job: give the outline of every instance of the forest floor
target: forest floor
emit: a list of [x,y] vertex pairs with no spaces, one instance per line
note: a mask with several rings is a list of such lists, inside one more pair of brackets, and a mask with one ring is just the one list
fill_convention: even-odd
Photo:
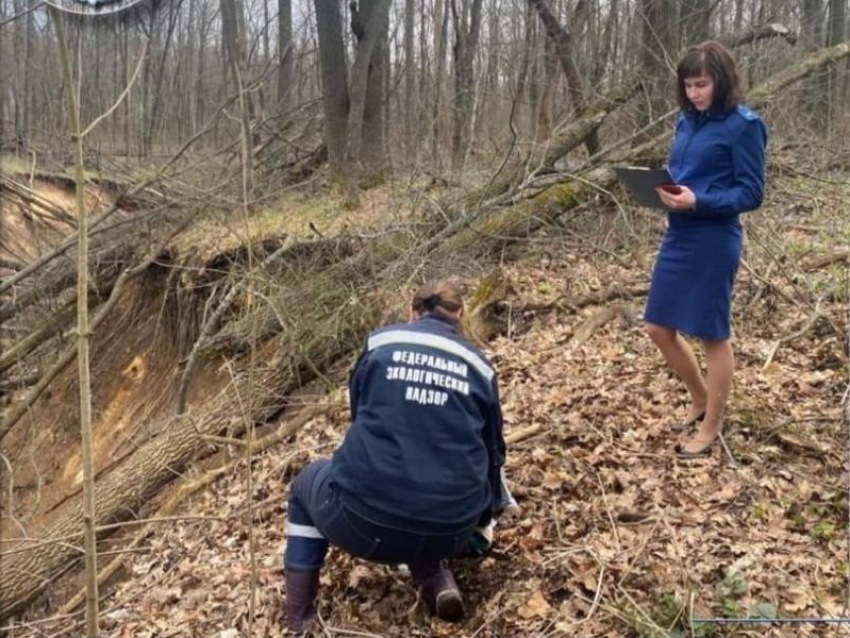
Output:
[[[672,447],[683,438],[669,429],[687,413],[686,393],[644,333],[640,320],[645,288],[663,228],[663,218],[642,211],[605,211],[612,224],[588,223],[586,233],[551,228],[512,250],[502,269],[508,283],[504,332],[485,346],[499,372],[507,438],[519,439],[508,448],[507,475],[521,510],[498,523],[493,551],[484,558],[455,560],[451,564],[467,601],[468,617],[459,627],[429,619],[404,569],[365,563],[332,550],[323,574],[317,636],[462,636],[466,637],[621,636],[850,636],[850,626],[697,623],[694,619],[757,617],[808,618],[849,615],[850,549],[848,542],[848,437],[842,402],[847,387],[848,273],[845,250],[850,240],[850,190],[846,175],[822,163],[787,162],[772,167],[766,206],[746,218],[747,252],[737,282],[733,324],[738,367],[724,431],[729,454],[717,446],[710,458],[685,463],[675,458]],[[257,456],[252,465],[253,538],[256,549],[255,615],[251,634],[247,628],[252,588],[245,463],[237,460],[211,487],[183,506],[180,524],[163,524],[126,563],[123,576],[102,601],[104,635],[117,637],[216,636],[281,636],[283,632],[281,569],[288,484],[294,472],[310,460],[331,455],[349,425],[343,365],[330,393],[303,394],[301,403],[328,407],[292,437]],[[15,632],[15,636],[73,632],[68,618]],[[617,288],[632,294],[607,303],[586,305],[576,301]]]

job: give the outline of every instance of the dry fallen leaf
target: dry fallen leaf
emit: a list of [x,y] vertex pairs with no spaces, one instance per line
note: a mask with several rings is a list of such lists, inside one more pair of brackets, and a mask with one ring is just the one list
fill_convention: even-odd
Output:
[[349,573],[348,584],[353,590],[357,588],[363,580],[368,579],[371,574],[369,567],[364,564],[359,564]]
[[551,606],[546,600],[541,590],[538,589],[526,602],[526,603],[519,608],[518,613],[520,617],[527,620],[535,617],[544,618],[548,615],[551,610]]

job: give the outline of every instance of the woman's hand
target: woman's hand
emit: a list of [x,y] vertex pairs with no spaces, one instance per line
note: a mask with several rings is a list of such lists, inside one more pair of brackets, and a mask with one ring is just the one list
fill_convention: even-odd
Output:
[[674,194],[667,191],[660,187],[655,189],[664,205],[671,210],[691,210],[695,208],[696,204],[696,197],[692,190],[687,187],[682,185],[678,185],[681,191],[679,194]]

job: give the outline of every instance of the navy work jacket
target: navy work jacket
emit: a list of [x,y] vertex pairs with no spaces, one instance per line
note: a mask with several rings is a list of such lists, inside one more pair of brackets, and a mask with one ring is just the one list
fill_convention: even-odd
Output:
[[350,380],[351,426],[332,463],[332,481],[341,492],[343,503],[358,514],[373,521],[417,532],[436,532],[460,530],[493,514],[500,504],[500,472],[506,457],[496,373],[485,355],[461,335],[453,321],[429,312],[413,323],[389,325],[370,334]]
[[668,169],[675,182],[691,189],[697,198],[695,211],[671,212],[671,223],[710,217],[737,221],[738,214],[756,209],[761,205],[764,195],[767,127],[758,114],[743,105],[727,112],[687,112],[679,116],[674,140],[668,160]]

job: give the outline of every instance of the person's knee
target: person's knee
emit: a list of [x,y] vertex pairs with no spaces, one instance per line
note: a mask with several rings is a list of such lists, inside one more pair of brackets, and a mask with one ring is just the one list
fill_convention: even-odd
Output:
[[645,326],[645,331],[654,343],[661,344],[673,341],[676,335],[676,331],[668,327],[656,324],[648,323]]
[[732,344],[730,339],[723,339],[719,340],[704,340],[703,344],[709,363],[713,362],[717,365],[729,367],[734,370],[735,364],[735,358]]
[[287,530],[287,543],[284,555],[284,566],[285,570],[305,571],[318,570],[322,567],[330,544],[323,538],[318,538],[311,534],[304,534],[308,526],[294,526],[290,524]]

